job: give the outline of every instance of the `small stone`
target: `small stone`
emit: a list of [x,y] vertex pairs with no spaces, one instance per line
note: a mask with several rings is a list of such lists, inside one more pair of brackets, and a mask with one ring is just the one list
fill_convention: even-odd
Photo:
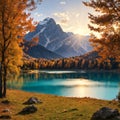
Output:
[[80,114],[80,116],[83,116],[83,114]]
[[26,114],[35,113],[37,111],[37,107],[33,106],[35,105],[32,105],[28,106],[24,108],[23,109],[19,114],[25,115]]
[[43,102],[39,100],[35,97],[32,97],[30,98],[25,102],[22,104],[29,104],[27,105],[31,104],[34,104],[41,103]]
[[7,100],[3,100],[1,103],[5,104],[9,104],[11,102]]
[[9,109],[5,109],[1,112],[10,112],[10,110]]
[[5,119],[11,119],[11,116],[9,115],[1,115],[0,118],[0,119],[4,120],[3,119],[7,120]]

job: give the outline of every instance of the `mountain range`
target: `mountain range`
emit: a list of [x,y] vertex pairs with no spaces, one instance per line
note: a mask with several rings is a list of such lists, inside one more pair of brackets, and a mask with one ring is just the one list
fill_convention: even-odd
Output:
[[42,21],[40,21],[36,27],[36,28],[33,32],[29,32],[29,33],[25,35],[25,40],[27,41],[31,41],[32,39],[37,37],[39,39],[39,43],[35,46],[32,46],[34,47],[28,49],[27,53],[31,56],[37,58],[44,58],[51,59],[64,57],[68,57],[79,56],[84,54],[92,50],[92,48],[89,41],[89,36],[83,36],[76,34],[71,33],[73,32],[64,32],[59,24],[56,24],[55,20],[52,18],[47,18]]

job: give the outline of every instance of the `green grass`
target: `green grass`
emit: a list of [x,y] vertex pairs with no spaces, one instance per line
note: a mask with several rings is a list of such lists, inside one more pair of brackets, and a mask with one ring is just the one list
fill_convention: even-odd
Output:
[[[7,93],[7,98],[4,98],[10,101],[10,103],[9,105],[5,105],[1,103],[1,101],[4,99],[0,99],[0,116],[1,115],[8,114],[6,115],[10,114],[12,118],[12,120],[90,120],[91,117],[94,112],[100,108],[105,106],[108,107],[118,109],[120,110],[120,103],[119,103],[115,101],[107,101],[95,99],[89,98],[74,98],[62,97],[51,95],[40,94],[34,93],[25,92],[17,90],[8,90]],[[24,102],[29,98],[33,96],[36,97],[42,101],[43,103],[34,105],[38,108],[38,111],[36,113],[25,115],[18,115],[18,113],[27,105],[23,105],[23,101]],[[10,113],[3,113],[2,110],[4,109],[6,108],[10,109]]]

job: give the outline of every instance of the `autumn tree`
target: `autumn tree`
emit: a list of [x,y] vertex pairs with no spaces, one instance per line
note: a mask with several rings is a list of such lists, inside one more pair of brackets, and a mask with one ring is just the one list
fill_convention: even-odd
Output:
[[16,73],[18,73],[22,64],[22,47],[23,38],[26,33],[27,32],[33,30],[34,26],[33,21],[34,20],[30,18],[30,12],[34,9],[35,9],[37,4],[35,4],[41,1],[41,0],[37,1],[39,0],[0,0],[0,98],[5,97],[6,95],[6,82],[8,78],[8,75]]
[[98,52],[101,57],[100,61],[105,61],[109,62],[111,60],[116,60],[120,62],[120,0],[91,0],[88,2],[82,2],[87,6],[93,8],[95,10],[97,14],[94,15],[89,13],[89,17],[91,24],[88,25],[90,29],[91,30],[99,33],[99,37],[92,35],[90,40],[91,40],[96,51],[98,51]]

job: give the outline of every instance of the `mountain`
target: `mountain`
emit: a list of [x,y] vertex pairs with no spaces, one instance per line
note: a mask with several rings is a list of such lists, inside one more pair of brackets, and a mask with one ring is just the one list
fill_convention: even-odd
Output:
[[47,18],[37,24],[35,31],[31,32],[30,31],[27,35],[26,33],[25,39],[28,41],[32,40],[33,38],[38,37],[39,39],[39,45],[40,45],[51,51],[64,57],[66,57],[79,56],[84,54],[92,50],[92,48],[89,42],[89,36],[81,36],[77,34],[69,33],[64,32],[58,23],[57,25],[55,21],[55,20],[51,18]]
[[55,53],[53,53],[53,52],[38,44],[38,45],[31,46],[27,45],[25,45],[27,48],[27,50],[24,50],[25,54],[25,58],[26,56],[27,58],[31,56],[34,58],[39,58],[52,59],[62,58],[63,57]]

